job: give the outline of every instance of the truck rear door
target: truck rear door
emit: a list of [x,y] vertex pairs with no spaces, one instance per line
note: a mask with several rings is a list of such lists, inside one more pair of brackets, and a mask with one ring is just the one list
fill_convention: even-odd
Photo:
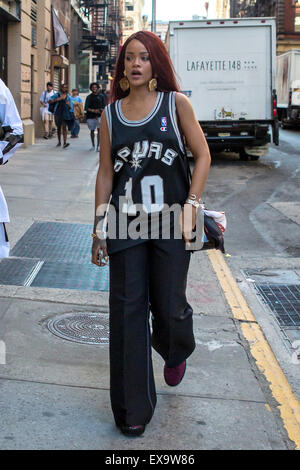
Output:
[[170,43],[170,53],[177,72],[181,80],[182,89],[189,96],[197,117],[198,121],[233,120],[264,120],[272,118],[272,83],[271,26],[261,24],[257,25],[233,24],[232,20],[227,20],[222,25],[217,22],[202,22],[201,26],[182,26],[174,27],[174,36]]

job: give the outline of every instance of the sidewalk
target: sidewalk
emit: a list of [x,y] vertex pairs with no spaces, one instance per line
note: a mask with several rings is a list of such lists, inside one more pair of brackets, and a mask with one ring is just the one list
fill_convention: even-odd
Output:
[[[246,340],[244,327],[256,321],[245,317],[243,326],[233,312],[234,307],[213,266],[210,254],[203,252],[192,255],[188,287],[188,298],[194,310],[194,328],[197,346],[188,363],[188,367],[183,382],[173,390],[163,382],[163,360],[153,351],[154,368],[158,398],[155,414],[142,437],[134,439],[125,438],[115,427],[110,407],[109,386],[108,345],[81,344],[60,338],[49,331],[46,323],[57,315],[74,312],[87,312],[108,313],[108,292],[6,285],[0,286],[0,339],[6,344],[6,364],[0,365],[1,408],[0,413],[0,449],[48,449],[165,450],[258,449],[265,450],[292,449],[296,446],[289,438],[265,376],[257,366],[249,344]],[[39,140],[32,148],[20,150],[6,166],[0,169],[0,182],[8,203],[11,219],[8,229],[12,248],[35,221],[80,224],[93,224],[94,189],[98,157],[96,152],[89,151],[90,145],[87,127],[82,125],[80,139],[70,139],[70,147],[64,150],[55,148],[56,140]]]

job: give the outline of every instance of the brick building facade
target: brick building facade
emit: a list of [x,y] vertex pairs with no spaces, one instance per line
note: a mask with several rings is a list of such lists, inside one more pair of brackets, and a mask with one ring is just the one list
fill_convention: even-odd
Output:
[[276,17],[277,33],[277,53],[279,54],[294,48],[300,49],[300,1],[294,0],[230,0],[230,17]]
[[[42,135],[42,123],[40,117],[40,106],[39,99],[48,81],[53,81],[54,89],[58,90],[61,83],[77,86],[81,84],[79,74],[81,70],[84,76],[84,88],[88,88],[91,73],[90,66],[92,59],[91,54],[87,50],[86,59],[77,54],[77,46],[83,38],[74,35],[78,31],[82,32],[83,27],[88,28],[90,23],[80,15],[80,8],[75,7],[80,3],[72,0],[28,0],[16,1],[0,0],[0,76],[10,88],[23,121],[25,145],[33,144],[35,135]],[[65,36],[65,44],[56,48],[52,14],[56,14],[57,24]],[[75,46],[71,51],[71,27],[72,21]]]
[[1,69],[0,75],[12,92],[23,122],[25,146],[34,143],[35,134],[40,134],[41,128],[39,99],[47,81],[55,81],[56,89],[61,81],[69,82],[69,45],[63,46],[54,50],[52,18],[52,6],[55,10],[60,22],[69,39],[70,36],[70,0],[28,0],[16,1],[0,0],[0,33],[1,37],[0,56]]

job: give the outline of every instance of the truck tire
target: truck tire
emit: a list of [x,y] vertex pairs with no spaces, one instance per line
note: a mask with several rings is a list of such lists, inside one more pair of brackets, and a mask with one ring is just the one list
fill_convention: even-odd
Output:
[[257,161],[260,157],[266,155],[269,149],[269,145],[270,144],[266,143],[264,145],[254,146],[246,146],[240,149],[240,159],[245,161],[249,160],[253,161]]
[[249,156],[245,151],[243,147],[241,150],[240,148],[239,155],[239,159],[242,161],[247,161],[249,160]]
[[289,127],[289,125],[285,122],[287,121],[282,120],[281,123],[281,128],[284,129],[288,129]]
[[259,160],[260,156],[258,155],[251,155],[250,158],[251,161],[255,161]]
[[244,148],[242,148],[239,152],[240,160],[243,161],[257,161],[260,157],[260,155],[251,155],[246,152]]

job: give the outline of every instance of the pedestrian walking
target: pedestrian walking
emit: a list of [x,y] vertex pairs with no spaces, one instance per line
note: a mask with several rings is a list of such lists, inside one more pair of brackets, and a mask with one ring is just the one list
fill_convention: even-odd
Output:
[[103,102],[104,106],[104,107],[108,104],[107,93],[105,88],[100,88],[99,93],[99,94],[103,96],[104,104]]
[[46,86],[46,90],[43,91],[40,98],[40,106],[41,104],[40,110],[41,118],[43,123],[44,129],[44,139],[49,139],[52,135],[52,131],[54,118],[53,114],[49,111],[49,101],[51,98],[55,93],[53,89],[53,85],[52,82],[48,82]]
[[49,105],[53,107],[53,112],[57,129],[58,142],[57,147],[61,146],[61,134],[63,134],[63,142],[64,140],[63,148],[66,148],[70,145],[67,142],[67,128],[70,132],[74,125],[74,116],[73,109],[74,111],[73,103],[71,97],[68,93],[68,84],[62,84],[60,88],[60,92],[53,95],[49,101]]
[[[10,91],[0,78],[0,165],[3,165],[7,163],[9,158],[11,158],[23,141],[23,128],[21,120],[12,95]],[[4,258],[9,256],[9,242],[5,224],[10,222],[7,204],[0,185],[0,258]]]
[[99,138],[100,118],[103,110],[105,106],[104,98],[102,94],[99,94],[100,85],[95,82],[90,85],[91,94],[88,95],[85,102],[85,110],[88,128],[89,128],[92,145],[91,150],[95,150],[95,130],[97,135],[97,142],[96,151],[100,150],[99,149]]
[[74,109],[74,126],[71,132],[71,138],[76,138],[79,136],[80,128],[80,120],[85,117],[84,116],[84,111],[83,102],[80,96],[79,97],[79,93],[78,89],[74,88],[72,91],[72,94],[71,99],[73,103]]
[[[156,394],[151,355],[151,344],[165,362],[163,373],[168,386],[176,386],[182,381],[186,368],[186,361],[195,348],[192,320],[192,309],[187,300],[185,291],[191,252],[188,248],[196,221],[197,212],[210,167],[210,155],[206,140],[187,97],[180,93],[172,65],[164,44],[155,34],[143,30],[127,38],[118,58],[112,90],[112,104],[106,106],[101,122],[100,138],[101,156],[95,190],[95,215],[92,251],[92,262],[100,267],[106,265],[109,255],[110,281],[110,392],[112,408],[116,425],[125,435],[136,436],[141,435],[152,418],[156,403]],[[182,230],[179,237],[164,235],[161,220],[173,205],[178,204]],[[180,132],[180,126],[196,162],[190,184],[188,175],[188,165]],[[140,226],[142,210],[144,221],[151,223],[146,236],[136,237],[130,228]],[[152,236],[152,219],[154,215],[159,223],[157,232]],[[125,219],[126,237],[121,231],[120,222]],[[150,310],[152,315],[152,335],[150,339],[149,314]],[[170,226],[179,224],[175,215]],[[115,228],[115,235],[109,228]],[[110,218],[111,212],[117,216]]]

